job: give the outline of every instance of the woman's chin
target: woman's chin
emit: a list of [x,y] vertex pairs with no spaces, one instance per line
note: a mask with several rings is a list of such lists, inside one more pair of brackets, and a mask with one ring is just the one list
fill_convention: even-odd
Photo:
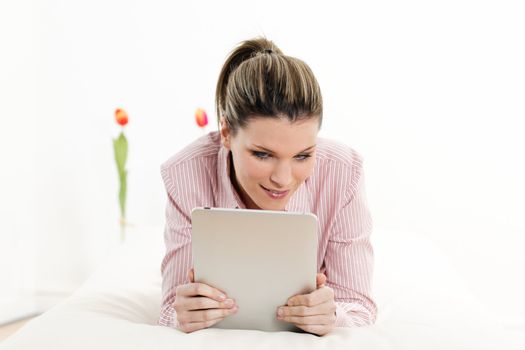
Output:
[[274,200],[271,202],[266,201],[259,204],[258,202],[258,207],[263,210],[283,211],[284,211],[287,203],[288,202],[283,200],[281,201]]

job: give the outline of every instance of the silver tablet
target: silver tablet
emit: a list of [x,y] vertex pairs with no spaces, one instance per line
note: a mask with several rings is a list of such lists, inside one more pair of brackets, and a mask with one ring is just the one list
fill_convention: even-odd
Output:
[[275,319],[278,306],[285,305],[288,299],[294,295],[309,293],[316,289],[317,255],[317,217],[311,214],[259,210],[208,208],[197,208],[192,211],[192,247],[194,263],[195,281],[208,284],[225,292],[229,298],[234,299],[239,308],[238,312],[215,324],[216,328],[251,329],[267,331],[297,330],[292,324]]

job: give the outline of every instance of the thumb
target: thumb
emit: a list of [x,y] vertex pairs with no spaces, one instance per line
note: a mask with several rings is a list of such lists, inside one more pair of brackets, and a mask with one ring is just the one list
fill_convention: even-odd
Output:
[[194,283],[194,270],[192,267],[188,272],[188,278],[191,283]]
[[325,277],[327,276],[322,273],[318,273],[316,277],[317,287],[318,288],[323,287],[325,283],[327,278]]

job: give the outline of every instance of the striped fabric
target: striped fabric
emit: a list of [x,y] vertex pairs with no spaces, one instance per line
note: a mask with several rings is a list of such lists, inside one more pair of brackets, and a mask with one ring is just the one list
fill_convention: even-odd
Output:
[[[315,170],[292,196],[285,209],[289,211],[314,213],[318,218],[318,238],[317,269],[328,277],[326,284],[334,290],[336,306],[336,327],[351,327],[373,324],[376,318],[377,308],[371,296],[371,287],[373,267],[373,250],[369,240],[372,229],[372,220],[366,203],[362,161],[362,157],[352,148],[318,137]],[[196,207],[245,208],[230,181],[228,149],[221,146],[219,132],[211,132],[192,143],[161,165],[161,173],[168,196],[166,211],[165,237],[166,253],[161,266],[163,280],[162,287],[163,296],[159,324],[177,328],[178,324],[173,304],[177,285],[188,283],[187,272],[192,267],[191,238],[191,210]]]

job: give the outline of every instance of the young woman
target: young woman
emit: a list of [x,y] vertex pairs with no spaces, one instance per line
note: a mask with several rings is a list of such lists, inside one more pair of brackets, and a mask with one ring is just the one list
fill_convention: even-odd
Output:
[[216,110],[219,117],[219,131],[203,136],[166,161],[160,168],[168,196],[165,232],[166,254],[162,264],[163,286],[163,300],[159,323],[189,332],[208,327],[237,312],[236,303],[213,286],[194,282],[191,249],[191,210],[196,207],[246,208],[314,213],[318,218],[318,262],[317,289],[310,294],[290,296],[286,304],[276,309],[276,318],[291,323],[310,333],[324,335],[336,327],[349,327],[373,324],[376,317],[376,306],[371,297],[373,252],[369,239],[372,228],[371,216],[366,204],[362,158],[353,148],[316,137],[323,118],[321,90],[312,72],[303,61],[283,54],[273,42],[261,38],[242,42],[228,57],[219,76],[216,93]]

